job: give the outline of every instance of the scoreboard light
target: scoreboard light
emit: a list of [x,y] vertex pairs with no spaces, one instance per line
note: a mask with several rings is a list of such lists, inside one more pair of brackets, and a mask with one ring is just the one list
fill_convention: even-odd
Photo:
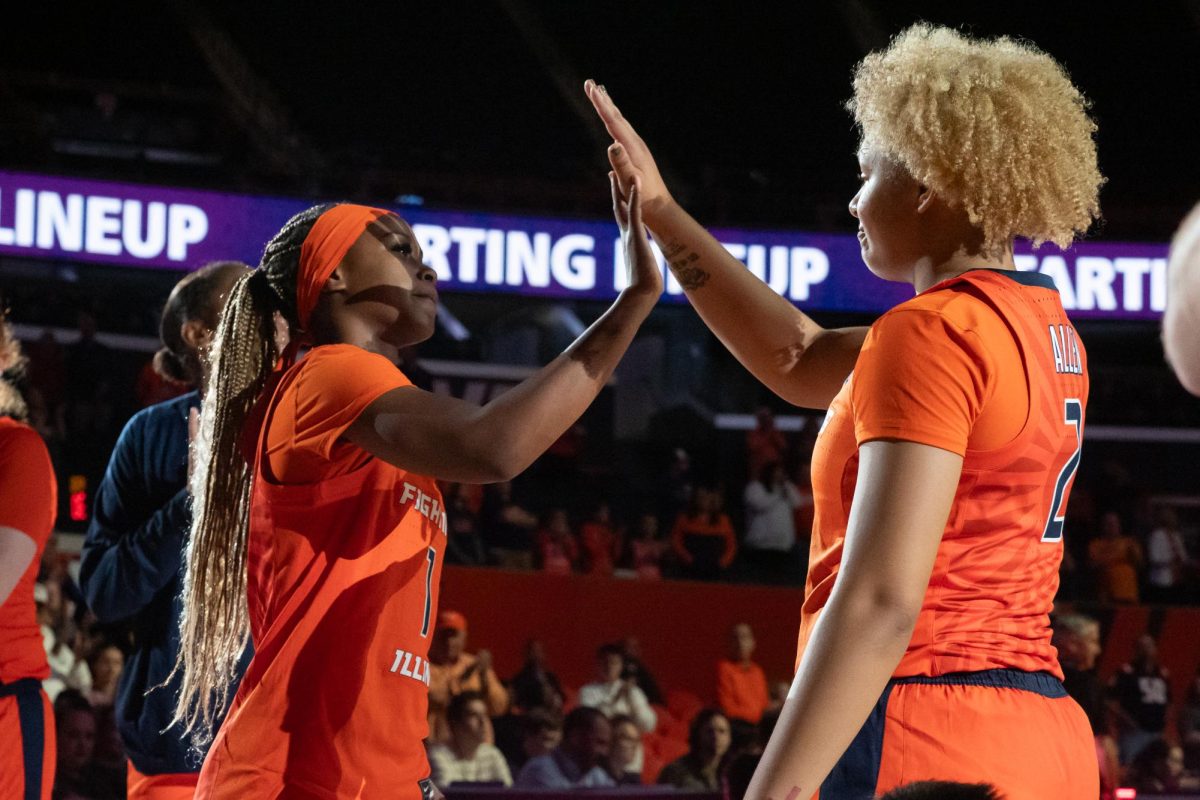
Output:
[[88,519],[87,477],[83,475],[71,475],[68,482],[69,498],[69,516],[72,521],[82,522]]

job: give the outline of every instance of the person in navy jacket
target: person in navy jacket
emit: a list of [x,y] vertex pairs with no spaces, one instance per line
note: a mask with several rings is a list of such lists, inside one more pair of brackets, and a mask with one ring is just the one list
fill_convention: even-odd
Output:
[[[130,800],[172,800],[191,796],[203,757],[179,731],[168,730],[181,676],[171,676],[180,642],[182,561],[191,520],[188,474],[189,433],[200,404],[199,392],[193,391],[139,411],[128,423],[119,438],[95,498],[94,511],[82,553],[81,581],[86,601],[101,622],[126,624],[133,630],[133,648],[120,679],[115,702],[118,730],[129,759],[128,786]],[[163,311],[160,333],[164,347],[155,354],[154,367],[164,378],[180,384],[202,385],[204,374],[202,353],[211,337],[230,287],[249,268],[238,262],[214,262],[186,276],[174,288]],[[249,661],[249,653],[242,659],[242,670]]]

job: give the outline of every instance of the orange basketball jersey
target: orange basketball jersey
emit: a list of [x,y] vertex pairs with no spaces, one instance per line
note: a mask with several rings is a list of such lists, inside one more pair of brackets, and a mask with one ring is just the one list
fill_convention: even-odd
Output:
[[387,391],[410,384],[403,374],[383,357],[349,345],[320,346],[282,376],[268,407],[254,478],[249,549],[249,608],[255,653],[201,772],[197,798],[421,798],[417,782],[430,774],[421,739],[427,735],[428,646],[433,634],[447,526],[441,496],[433,479],[393,467],[339,438],[368,405]]
[[[964,457],[962,474],[912,639],[894,675],[937,675],[1005,668],[1062,675],[1050,637],[1049,614],[1058,585],[1065,507],[1080,456],[1088,389],[1086,354],[1050,279],[1040,274],[979,269],[941,283],[887,312],[871,327],[853,372],[831,405],[816,444],[812,464],[815,517],[799,647],[801,653],[837,576],[858,469],[858,447],[876,438],[910,441],[954,451]],[[1000,441],[995,437],[998,430],[1011,431]]]

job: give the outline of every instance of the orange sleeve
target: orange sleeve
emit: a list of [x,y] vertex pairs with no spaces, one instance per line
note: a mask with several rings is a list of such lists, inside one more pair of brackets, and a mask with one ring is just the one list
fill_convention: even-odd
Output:
[[870,330],[853,372],[851,395],[858,445],[877,439],[895,439],[929,445],[964,455],[973,426],[990,391],[991,359],[975,331],[958,326],[940,312],[916,308],[896,310],[885,315]]
[[55,479],[47,450],[39,435],[31,428],[19,425],[0,432],[0,526],[16,529],[30,537],[39,548],[46,542],[53,527],[56,510],[56,490]]
[[305,360],[292,391],[291,409],[280,408],[278,413],[292,411],[294,419],[290,449],[328,459],[337,440],[370,404],[390,390],[411,385],[406,376],[386,358],[352,345],[334,345],[314,349]]

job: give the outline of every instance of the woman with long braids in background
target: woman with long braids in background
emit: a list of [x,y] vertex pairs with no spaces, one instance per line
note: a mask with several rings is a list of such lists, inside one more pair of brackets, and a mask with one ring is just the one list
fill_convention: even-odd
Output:
[[[184,675],[175,719],[201,743],[212,731],[248,634],[256,651],[201,770],[198,798],[382,798],[404,800],[435,796],[422,741],[427,733],[428,646],[433,631],[447,526],[436,480],[479,482],[507,480],[526,468],[578,418],[597,395],[661,292],[662,279],[644,236],[636,187],[620,193],[613,182],[614,210],[624,238],[631,282],[605,314],[560,356],[524,382],[482,407],[418,390],[395,365],[401,349],[433,334],[437,305],[436,281],[407,222],[389,211],[354,205],[319,206],[296,215],[266,247],[260,266],[233,288],[211,351],[212,373],[202,409],[193,486],[195,516],[187,554],[182,645],[178,665]],[[292,342],[281,354],[273,342],[273,319],[286,320]],[[312,348],[297,361],[301,344]]]
[[1097,217],[1100,176],[1087,102],[1058,63],[1031,45],[1004,38],[986,41],[919,23],[857,65],[849,107],[859,128],[859,189],[849,203],[866,267],[880,278],[911,284],[916,295],[865,328],[824,329],[750,273],[672,199],[646,146],[603,90],[588,82],[585,90],[615,141],[608,153],[620,186],[641,181],[646,220],[694,307],[731,352],[766,385],[797,406],[828,409],[812,458],[815,519],[794,683],[747,794],[752,800],[865,799],[914,779],[990,780],[1008,800],[1094,800],[1098,793],[1097,762],[1088,720],[1063,687],[1049,622],[1061,563],[1066,502],[1079,461],[1088,391],[1087,357],[1050,276],[1015,270],[1014,237],[1067,246]]
[[6,320],[6,310],[0,298],[0,797],[16,800],[47,800],[52,794],[56,759],[53,710],[41,682],[51,675],[36,614],[34,588],[43,550],[51,535],[56,515],[56,480],[47,448],[37,433],[25,423],[29,411],[15,383],[25,363],[20,346]]
[[[181,599],[183,553],[192,518],[188,474],[188,446],[200,404],[200,390],[143,409],[129,421],[118,440],[95,496],[93,515],[82,550],[80,582],[90,610],[104,623],[127,622],[134,633],[133,648],[122,671],[115,702],[116,723],[128,761],[127,797],[131,800],[186,800],[194,795],[200,764],[186,736],[168,729],[179,688],[179,678],[168,681],[179,652]],[[207,371],[203,357],[231,287],[250,268],[238,261],[210,263],[183,278],[172,291],[164,307],[160,325],[161,349],[155,354],[154,368],[164,379],[203,388]]]

